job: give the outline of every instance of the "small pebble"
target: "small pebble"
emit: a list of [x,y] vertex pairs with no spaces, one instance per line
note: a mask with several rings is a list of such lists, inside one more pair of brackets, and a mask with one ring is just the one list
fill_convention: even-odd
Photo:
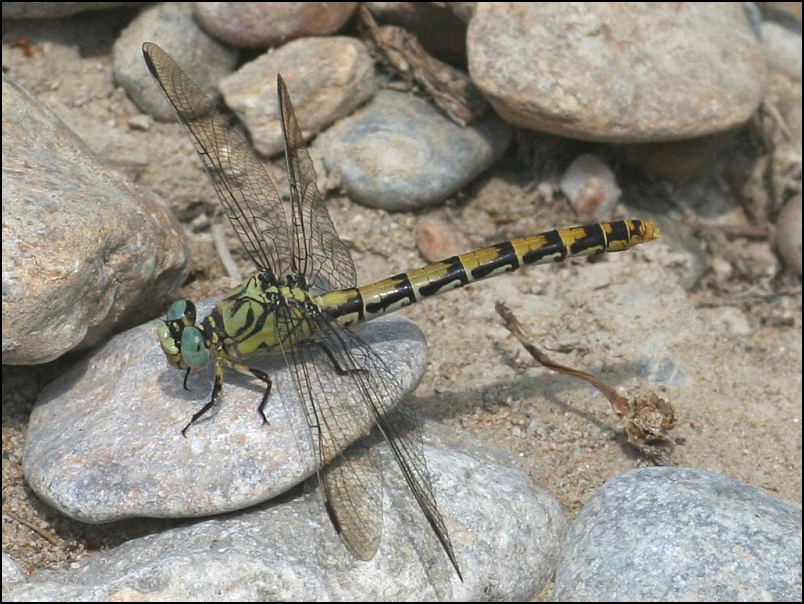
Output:
[[429,262],[436,262],[459,254],[460,250],[454,228],[443,220],[428,217],[421,220],[417,226],[416,237],[416,245],[423,258]]
[[784,264],[788,266],[801,278],[802,274],[802,196],[798,194],[788,200],[777,218],[776,224],[775,245]]
[[593,154],[584,154],[575,159],[568,167],[561,178],[560,185],[561,189],[568,198],[578,218],[584,223],[595,222],[610,219],[614,208],[621,195],[621,190],[617,185],[614,174],[611,170],[600,158]]

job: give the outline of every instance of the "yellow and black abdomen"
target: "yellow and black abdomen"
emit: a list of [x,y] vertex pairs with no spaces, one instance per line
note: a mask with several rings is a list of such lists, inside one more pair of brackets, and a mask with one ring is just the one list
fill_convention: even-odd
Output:
[[659,231],[655,223],[635,220],[609,222],[550,231],[530,237],[505,242],[448,259],[362,287],[327,293],[317,299],[318,304],[331,316],[343,324],[351,325],[394,311],[428,297],[525,266],[562,261],[569,257],[622,251],[659,237]]

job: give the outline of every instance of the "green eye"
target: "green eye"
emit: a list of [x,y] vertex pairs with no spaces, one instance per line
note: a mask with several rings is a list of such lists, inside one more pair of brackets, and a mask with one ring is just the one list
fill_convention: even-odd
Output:
[[191,368],[202,367],[208,363],[210,356],[210,350],[206,347],[202,333],[195,327],[187,327],[182,331],[181,340],[181,356],[184,362]]
[[194,324],[196,319],[196,312],[195,305],[188,300],[178,300],[171,305],[167,313],[166,320],[168,322],[186,319],[185,324],[190,325]]

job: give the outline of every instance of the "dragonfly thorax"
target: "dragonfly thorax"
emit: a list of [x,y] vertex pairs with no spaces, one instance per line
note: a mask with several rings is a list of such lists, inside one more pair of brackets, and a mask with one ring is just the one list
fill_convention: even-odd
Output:
[[209,323],[213,337],[217,336],[224,348],[241,356],[246,356],[258,351],[289,347],[306,339],[316,331],[316,322],[314,318],[321,312],[314,296],[304,288],[295,285],[295,281],[286,276],[280,282],[271,284],[259,273],[234,289],[216,305],[215,309],[203,323]]

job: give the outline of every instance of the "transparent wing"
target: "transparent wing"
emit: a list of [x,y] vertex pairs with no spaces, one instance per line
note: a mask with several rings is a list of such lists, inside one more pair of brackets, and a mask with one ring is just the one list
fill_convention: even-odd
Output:
[[[371,452],[360,448],[346,449],[348,443],[369,433],[367,426],[377,425],[389,445],[411,491],[453,564],[458,567],[446,526],[437,506],[424,454],[415,411],[404,402],[404,390],[387,365],[371,347],[352,331],[328,320],[321,314],[309,314],[304,318],[319,336],[284,351],[299,391],[304,400],[307,415],[322,464],[328,464],[322,474],[328,502],[342,537],[348,548],[360,559],[371,559],[378,548],[382,527],[382,479],[380,462]],[[298,315],[282,312],[288,324],[299,321]]]
[[[284,349],[283,354],[294,378],[296,389],[302,399],[314,446],[323,469],[320,473],[333,522],[349,550],[360,559],[370,560],[376,552],[381,539],[383,519],[382,499],[383,495],[381,466],[376,449],[349,445],[359,441],[369,434],[375,422],[369,407],[364,402],[363,381],[353,379],[359,370],[356,359],[344,355],[341,345],[331,342],[332,336],[321,340],[309,340]],[[294,310],[285,307],[277,310],[276,317],[278,333],[306,333],[309,329],[316,330],[323,320],[312,315],[299,316]]]
[[213,101],[201,90],[166,52],[153,43],[144,43],[143,52],[147,66],[162,88],[181,121],[187,128],[237,235],[253,263],[261,270],[270,270],[277,276],[286,275],[290,269],[292,251],[287,221],[279,195],[270,177],[241,134],[231,128],[217,112]]
[[277,84],[291,197],[292,226],[291,243],[294,268],[298,274],[304,275],[313,293],[318,294],[333,290],[350,288],[356,286],[356,271],[347,247],[338,236],[316,184],[316,174],[294,112],[286,86],[282,78],[278,75]]
[[380,457],[378,448],[363,440],[352,445],[323,469],[323,482],[327,499],[328,509],[337,531],[350,552],[358,558],[365,561],[371,560],[377,552],[381,541],[383,522],[383,489]]

